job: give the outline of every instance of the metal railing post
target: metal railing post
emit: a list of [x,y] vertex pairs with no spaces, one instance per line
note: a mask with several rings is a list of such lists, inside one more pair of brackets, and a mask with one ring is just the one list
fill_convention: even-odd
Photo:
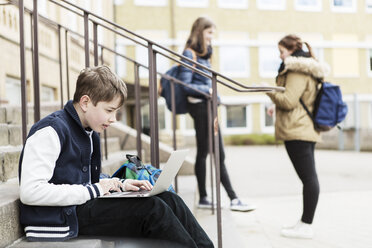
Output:
[[153,49],[153,44],[148,41],[148,49],[149,71],[149,94],[150,102],[149,100],[150,124],[151,148],[151,162],[154,167],[159,168],[159,147],[158,140],[159,142],[158,131],[158,116],[157,93],[156,69],[156,53]]
[[84,11],[84,37],[85,43],[84,41],[85,55],[85,67],[89,67],[90,65],[90,60],[89,62],[90,57],[89,44],[89,15],[88,13]]
[[38,46],[39,48],[38,39],[38,11],[37,0],[34,0],[33,3],[33,29],[34,51],[33,61],[34,67],[34,98],[34,121],[35,123],[40,120],[40,88],[39,67],[39,57]]
[[[173,149],[176,150],[177,150],[176,131],[176,113],[175,90],[175,82],[172,80],[170,80],[171,94],[171,105],[172,119],[172,123],[173,141]],[[178,192],[178,172],[175,178],[175,191]]]
[[217,208],[217,227],[218,243],[218,247],[221,248],[222,246],[222,228],[221,211],[221,207],[220,184],[220,168],[219,135],[219,129],[216,133],[214,129],[214,127],[216,121],[218,125],[217,101],[217,81],[216,74],[212,72],[212,124],[214,143],[214,154],[215,166],[216,186]]
[[18,4],[19,8],[19,21],[20,43],[20,63],[21,85],[21,95],[22,117],[22,138],[23,144],[25,143],[27,135],[27,111],[26,90],[26,81],[25,60],[25,49],[24,28],[24,4],[23,0],[19,0]]
[[65,46],[66,64],[66,76],[67,92],[67,99],[70,100],[70,89],[69,72],[69,61],[68,38],[68,30],[65,30]]
[[136,143],[137,154],[142,160],[142,141],[141,137],[142,133],[142,128],[141,109],[141,92],[139,74],[139,66],[136,62],[134,65],[134,69],[135,85],[134,84],[135,90],[135,105],[136,125],[136,132],[137,130]]
[[213,162],[214,154],[213,149],[214,151],[213,144],[213,131],[212,116],[213,112],[212,107],[211,100],[208,100],[207,103],[208,123],[208,135],[209,151],[210,169],[211,189],[212,207],[211,205],[212,214],[214,214],[215,208],[214,210],[215,202],[214,190],[213,175]]
[[61,104],[61,108],[63,108],[63,86],[62,65],[62,61],[61,40],[61,27],[62,26],[58,25],[58,52],[59,64],[60,82],[60,92]]

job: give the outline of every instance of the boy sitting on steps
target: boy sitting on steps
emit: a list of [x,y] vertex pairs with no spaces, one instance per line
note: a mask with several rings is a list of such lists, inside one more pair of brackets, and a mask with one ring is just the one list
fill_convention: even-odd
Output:
[[126,99],[127,92],[126,84],[105,65],[92,68],[88,68],[82,71],[77,79],[76,88],[73,100],[67,102],[63,109],[49,115],[32,126],[21,154],[19,166],[20,190],[20,221],[24,228],[28,241],[61,241],[76,237],[80,234],[105,236],[128,237],[134,238],[141,237],[173,241],[187,247],[213,247],[213,243],[201,227],[181,198],[173,193],[167,192],[148,198],[130,198],[100,199],[99,196],[115,191],[137,191],[141,188],[149,190],[153,187],[148,181],[132,180],[128,179],[122,182],[117,179],[100,179],[101,161],[100,140],[98,135],[112,123],[116,121],[115,115]]

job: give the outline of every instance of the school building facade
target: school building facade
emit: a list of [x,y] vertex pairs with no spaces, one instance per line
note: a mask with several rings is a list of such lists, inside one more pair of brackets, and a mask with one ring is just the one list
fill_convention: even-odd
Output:
[[[348,116],[342,124],[346,136],[343,140],[343,147],[352,149],[353,145],[348,143],[358,141],[355,130],[359,131],[372,129],[372,30],[366,27],[372,23],[372,1],[368,0],[359,1],[355,0],[315,0],[309,1],[297,0],[143,0],[116,0],[115,20],[121,25],[176,51],[182,52],[193,21],[200,16],[209,16],[215,23],[217,28],[213,43],[212,68],[237,81],[249,85],[260,85],[263,81],[273,85],[280,62],[277,42],[286,34],[293,33],[298,35],[312,46],[318,59],[330,65],[331,71],[326,80],[340,85],[349,109]],[[218,88],[222,103],[219,109],[220,124],[224,135],[259,133],[273,133],[273,119],[266,114],[266,109],[270,104],[270,100],[264,94],[238,93],[223,86]],[[165,106],[164,100],[159,98],[159,126],[165,140],[171,132],[172,126],[171,115]],[[120,39],[116,42],[117,49],[147,64],[147,58],[144,51],[139,47],[133,46]],[[194,132],[190,115],[180,115],[178,119],[178,135],[193,138]],[[117,73],[130,82],[133,76],[132,69],[125,66],[125,61],[120,61]],[[159,57],[157,61],[158,70],[164,72],[172,65],[169,61]],[[148,124],[148,112],[144,106],[143,124]],[[143,71],[140,78],[146,83],[147,71]],[[333,130],[332,135],[340,136],[337,130]]]

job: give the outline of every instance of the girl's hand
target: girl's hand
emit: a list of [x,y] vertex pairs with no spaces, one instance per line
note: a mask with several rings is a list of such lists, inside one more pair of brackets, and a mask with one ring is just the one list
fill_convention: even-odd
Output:
[[275,110],[275,105],[272,105],[268,107],[267,109],[267,113],[271,118],[274,114]]

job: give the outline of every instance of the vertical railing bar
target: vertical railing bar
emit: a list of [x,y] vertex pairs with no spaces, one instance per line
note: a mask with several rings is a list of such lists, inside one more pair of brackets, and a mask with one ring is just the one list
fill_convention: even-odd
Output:
[[157,97],[157,93],[156,70],[156,53],[153,49],[153,44],[149,42],[148,45],[149,67],[149,96],[150,100],[149,104],[150,114],[150,124],[151,146],[151,162],[154,167],[159,168],[159,151],[158,140],[159,142],[158,133],[158,120]]
[[[105,129],[104,132],[104,141],[105,157],[106,161],[108,158],[108,150],[107,137],[107,133]],[[104,49],[105,48],[101,47],[101,65],[105,64],[104,63],[103,51]],[[97,41],[97,52],[98,50],[98,39],[96,39]],[[98,51],[97,53],[97,61],[98,59]]]
[[98,66],[98,38],[97,39],[98,35],[97,32],[98,24],[95,22],[93,22],[93,35],[94,51],[94,66]]
[[85,67],[89,67],[90,65],[89,60],[90,56],[89,49],[89,15],[88,13],[84,11],[84,37],[85,43],[84,41],[85,53]]
[[39,65],[38,36],[38,11],[37,0],[33,0],[33,14],[34,26],[33,30],[34,46],[34,60],[33,62],[35,67],[34,68],[34,121],[35,123],[40,120],[40,86],[39,69]]
[[[171,82],[170,87],[171,85],[171,105],[172,119],[172,123],[173,141],[173,146],[174,150],[177,150],[176,131],[176,118],[175,93],[175,87],[174,82],[173,80],[169,81]],[[175,190],[178,194],[178,172],[175,178]]]
[[136,146],[137,150],[137,154],[141,159],[142,153],[142,138],[141,140],[142,133],[142,129],[141,110],[141,92],[139,76],[139,66],[136,62],[134,65],[135,89],[135,106],[136,124],[137,137],[136,138],[137,142]]
[[60,90],[61,104],[61,108],[63,108],[63,87],[62,64],[62,54],[61,34],[61,27],[62,26],[58,25],[58,49],[59,63],[60,81]]
[[[98,34],[97,30],[98,28],[98,24],[95,22],[93,22],[93,40],[94,58],[94,66],[98,66],[99,62],[98,53]],[[108,152],[107,135],[107,130],[105,129],[103,134],[104,138],[104,150],[105,158],[107,161],[108,157]]]
[[217,104],[217,80],[216,75],[214,72],[212,75],[212,120],[213,124],[212,127],[214,135],[214,157],[215,163],[216,185],[217,207],[217,225],[218,243],[218,247],[221,248],[222,246],[222,229],[221,210],[221,206],[220,183],[220,164],[219,141],[219,136],[218,132],[216,133],[214,129],[215,121],[219,122],[218,121]]
[[69,61],[68,38],[68,31],[66,28],[65,33],[65,47],[66,63],[66,76],[67,92],[67,99],[70,100],[70,90],[69,73]]
[[213,150],[213,132],[212,115],[212,111],[211,100],[208,100],[207,103],[208,123],[208,134],[209,150],[210,170],[211,176],[210,174],[211,184],[211,193],[212,207],[211,205],[212,215],[213,215],[215,210],[214,205],[215,207],[214,185],[213,180],[213,159],[214,155]]
[[26,80],[25,59],[25,50],[24,29],[24,4],[23,0],[19,0],[18,4],[19,6],[19,24],[20,30],[19,28],[20,34],[20,64],[21,86],[21,95],[22,117],[22,140],[23,144],[25,144],[27,136],[27,111],[26,90]]

